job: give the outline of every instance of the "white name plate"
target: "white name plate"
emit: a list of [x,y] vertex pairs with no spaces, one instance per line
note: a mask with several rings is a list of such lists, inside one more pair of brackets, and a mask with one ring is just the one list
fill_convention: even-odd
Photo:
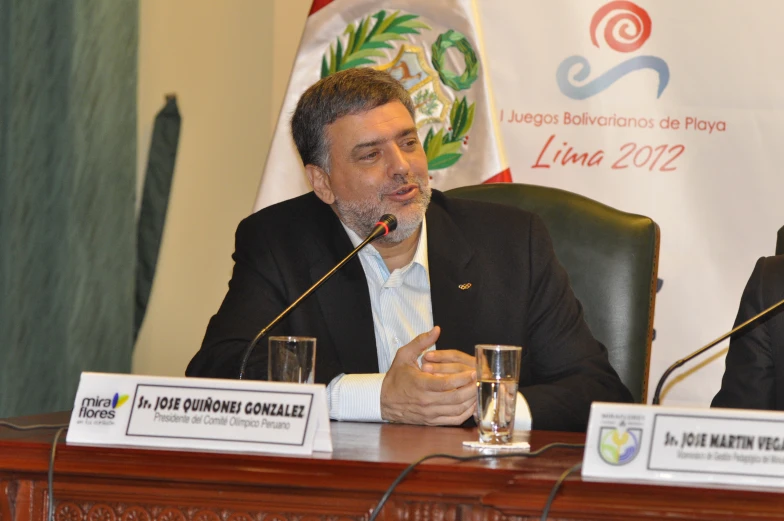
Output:
[[784,487],[784,412],[729,409],[690,408],[602,403],[596,402],[592,405],[587,434],[582,473],[584,478],[626,482],[632,480],[773,487]]
[[93,445],[136,446],[198,450],[310,454],[314,451],[331,452],[332,446],[325,390],[325,386],[244,380],[165,377],[84,372],[81,376],[67,435],[67,443]]

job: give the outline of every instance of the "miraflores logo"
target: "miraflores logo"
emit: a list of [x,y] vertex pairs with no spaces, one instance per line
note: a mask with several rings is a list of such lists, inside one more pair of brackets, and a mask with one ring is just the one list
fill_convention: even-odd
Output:
[[[620,63],[592,80],[579,85],[574,82],[585,82],[591,74],[591,66],[584,56],[575,55],[565,59],[559,66],[556,73],[556,80],[562,93],[571,99],[582,100],[593,96],[605,90],[621,78],[638,70],[650,69],[657,72],[659,81],[656,98],[660,98],[669,82],[669,67],[663,59],[654,56],[638,55]],[[595,47],[601,48],[597,35],[602,32],[604,43],[615,52],[628,53],[639,50],[651,35],[652,25],[651,18],[645,10],[632,1],[610,1],[595,12],[591,20],[590,29],[591,41]]]
[[111,397],[103,397],[99,396],[83,398],[80,405],[79,418],[90,419],[100,419],[111,420],[115,418],[115,410],[120,407],[128,400],[129,396],[125,394],[121,395],[116,393]]
[[[479,74],[479,60],[473,47],[465,35],[451,29],[435,30],[430,21],[425,23],[418,14],[381,10],[349,24],[324,54],[321,63],[321,78],[335,72],[361,66],[368,66],[387,71],[409,91],[414,102],[417,127],[424,136],[423,144],[431,173],[447,168],[458,162],[467,150],[469,139],[468,133],[473,125],[476,103],[472,101],[476,93],[471,89]],[[464,70],[452,71],[453,57],[451,53],[462,58]]]
[[623,423],[618,427],[602,427],[600,431],[599,444],[599,454],[604,461],[612,465],[624,465],[632,461],[639,452],[642,438],[642,429],[638,428],[626,428]]

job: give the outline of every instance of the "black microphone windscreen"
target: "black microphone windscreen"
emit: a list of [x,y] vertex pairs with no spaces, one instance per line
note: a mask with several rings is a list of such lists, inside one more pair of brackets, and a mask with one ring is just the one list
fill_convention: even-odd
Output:
[[383,224],[387,229],[387,233],[395,230],[397,226],[397,221],[396,217],[392,214],[384,214],[379,220],[377,224]]

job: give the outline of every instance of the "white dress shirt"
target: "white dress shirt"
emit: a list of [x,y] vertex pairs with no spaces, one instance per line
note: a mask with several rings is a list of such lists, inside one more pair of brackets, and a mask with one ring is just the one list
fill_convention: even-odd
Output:
[[[412,341],[418,335],[434,328],[430,288],[426,220],[423,220],[419,241],[412,261],[403,268],[396,269],[390,273],[379,252],[370,243],[358,253],[367,281],[372,311],[379,370],[378,374],[340,374],[331,381],[326,389],[331,419],[350,421],[381,421],[380,398],[382,383],[398,349]],[[515,416],[515,429],[528,430],[531,426],[530,410],[522,394],[518,392]],[[343,224],[355,248],[363,239]]]

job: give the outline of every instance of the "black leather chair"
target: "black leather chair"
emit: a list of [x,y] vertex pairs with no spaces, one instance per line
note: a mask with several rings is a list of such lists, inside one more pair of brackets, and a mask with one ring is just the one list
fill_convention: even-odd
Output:
[[537,214],[543,219],[552,237],[557,256],[569,275],[574,292],[583,305],[586,320],[595,337],[607,347],[610,361],[638,403],[646,400],[648,368],[652,338],[659,246],[659,227],[650,218],[621,211],[574,193],[544,186],[499,183],[463,187],[447,191],[448,196],[500,203],[519,207]]
[[775,254],[780,255],[784,254],[784,227],[779,229],[777,234],[777,238]]

